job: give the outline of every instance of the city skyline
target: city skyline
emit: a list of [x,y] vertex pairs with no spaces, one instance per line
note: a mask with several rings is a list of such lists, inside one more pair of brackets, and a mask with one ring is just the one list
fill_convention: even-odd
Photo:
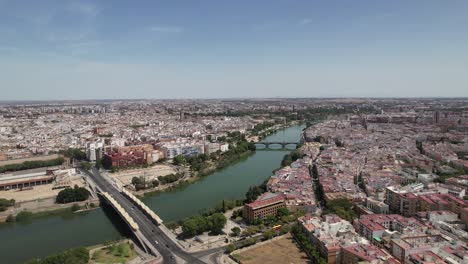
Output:
[[356,1],[346,3],[339,1],[315,2],[268,1],[225,3],[206,1],[199,3],[184,3],[177,1],[141,2],[137,5],[118,1],[46,1],[40,4],[3,0],[0,4],[0,43],[2,100],[137,99],[141,98],[162,99],[214,98],[365,97],[466,97],[468,61],[467,32],[468,19],[465,15],[468,4],[462,1],[453,1],[449,4],[438,1],[394,1],[390,2]]
[[235,263],[248,258],[249,263],[302,263],[357,264],[363,262],[422,264],[422,260],[436,260],[440,264],[449,259],[458,264],[467,263],[468,249],[466,242],[468,221],[468,98],[427,99],[301,99],[215,100],[157,100],[45,101],[0,103],[0,223],[2,262],[9,263],[172,263]]

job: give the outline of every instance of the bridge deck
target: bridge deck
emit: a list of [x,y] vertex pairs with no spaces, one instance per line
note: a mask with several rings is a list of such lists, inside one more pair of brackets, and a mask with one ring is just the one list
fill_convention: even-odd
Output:
[[181,249],[178,244],[163,232],[159,225],[163,221],[136,197],[130,198],[130,196],[125,194],[125,190],[105,175],[101,175],[96,168],[91,172],[85,171],[92,179],[96,184],[98,190],[103,193],[106,199],[110,202],[113,207],[131,228],[133,233],[143,247],[146,252],[158,257],[162,257],[165,263],[177,263],[173,255],[176,255],[188,263],[204,263],[194,256]]

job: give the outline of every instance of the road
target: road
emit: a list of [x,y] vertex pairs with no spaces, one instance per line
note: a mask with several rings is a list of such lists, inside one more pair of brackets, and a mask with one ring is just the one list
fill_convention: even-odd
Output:
[[[176,256],[188,263],[204,263],[196,257],[184,251],[156,225],[135,205],[128,199],[114,186],[102,176],[96,168],[93,168],[91,172],[88,174],[94,181],[104,192],[108,192],[132,217],[139,226],[141,232],[146,238],[160,253],[164,260],[164,263],[177,263]],[[210,252],[205,252],[196,256],[205,255]]]

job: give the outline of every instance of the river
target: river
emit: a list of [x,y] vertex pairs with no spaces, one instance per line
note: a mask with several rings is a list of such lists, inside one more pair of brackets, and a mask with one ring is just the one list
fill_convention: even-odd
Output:
[[[65,213],[36,219],[30,223],[8,223],[0,224],[0,257],[3,263],[20,263],[35,257],[43,257],[73,247],[88,246],[118,239],[125,235],[125,228],[122,227],[119,219],[112,219],[116,217],[112,211],[97,209],[92,211],[77,213]],[[184,188],[145,197],[143,201],[161,217],[165,222],[178,220],[198,213],[204,209],[213,207],[223,199],[242,199],[250,186],[258,185],[271,175],[273,170],[279,167],[281,160],[288,150],[278,150],[276,151],[258,151],[244,159],[239,161],[196,182]],[[264,141],[277,141],[298,142],[303,126],[292,126],[268,136]]]

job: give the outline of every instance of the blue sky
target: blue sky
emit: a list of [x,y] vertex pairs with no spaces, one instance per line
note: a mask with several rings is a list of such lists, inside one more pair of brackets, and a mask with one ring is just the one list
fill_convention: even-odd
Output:
[[299,0],[229,1],[225,0],[169,1],[70,1],[64,0],[46,1],[0,0],[0,100],[13,100],[133,98],[216,98],[239,97],[373,97],[468,96],[468,1],[458,0],[408,0],[326,1]]

